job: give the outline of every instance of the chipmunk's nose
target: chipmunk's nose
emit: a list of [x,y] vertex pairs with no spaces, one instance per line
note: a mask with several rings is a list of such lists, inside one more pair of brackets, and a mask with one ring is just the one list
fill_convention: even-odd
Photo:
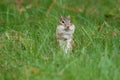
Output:
[[67,29],[69,29],[69,26],[67,26]]

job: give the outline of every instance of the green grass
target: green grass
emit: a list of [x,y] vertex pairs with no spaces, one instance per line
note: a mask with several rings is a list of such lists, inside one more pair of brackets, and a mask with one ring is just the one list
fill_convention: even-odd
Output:
[[[52,0],[24,0],[22,7],[24,8],[31,3],[32,7],[20,13],[17,8],[16,3],[12,0],[1,0],[0,5],[0,80],[120,80],[120,60],[119,62],[120,56],[120,1],[118,0],[62,0],[57,0],[50,9],[50,7],[53,2]],[[74,23],[76,27],[75,33],[74,35],[75,45],[72,52],[70,54],[64,55],[64,53],[60,51],[59,47],[55,39],[55,35],[56,27],[58,23],[60,14],[64,16],[70,15],[72,18],[72,23]]]

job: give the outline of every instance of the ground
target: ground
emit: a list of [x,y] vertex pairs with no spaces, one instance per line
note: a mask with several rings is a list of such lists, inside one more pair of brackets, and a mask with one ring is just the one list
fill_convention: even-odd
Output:
[[[1,0],[0,5],[0,80],[120,80],[120,60],[119,62],[120,56],[120,1],[118,0],[62,0],[17,0]],[[58,25],[60,15],[66,16],[71,15],[72,23],[77,27],[74,34],[74,38],[75,44],[72,52],[66,55],[60,50],[58,45],[55,39],[55,34],[57,23]]]

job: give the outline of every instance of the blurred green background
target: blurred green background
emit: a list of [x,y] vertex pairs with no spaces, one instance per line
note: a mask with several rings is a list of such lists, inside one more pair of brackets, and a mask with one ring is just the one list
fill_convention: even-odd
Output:
[[[120,56],[120,0],[1,0],[0,3],[0,80],[120,80],[120,60],[119,62]],[[75,25],[76,29],[74,35],[75,45],[72,52],[66,55],[60,50],[58,45],[55,39],[55,35],[56,27],[58,23],[60,15],[65,16],[71,15],[71,22]]]

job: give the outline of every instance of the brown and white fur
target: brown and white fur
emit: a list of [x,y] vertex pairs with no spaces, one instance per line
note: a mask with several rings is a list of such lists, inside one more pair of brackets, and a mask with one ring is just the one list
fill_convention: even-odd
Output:
[[56,37],[57,41],[59,44],[59,45],[65,53],[67,53],[71,51],[72,50],[73,38],[73,34],[75,30],[75,28],[74,24],[71,23],[71,21],[70,16],[66,17],[62,17],[62,15],[59,20],[59,25],[57,26],[56,33]]

